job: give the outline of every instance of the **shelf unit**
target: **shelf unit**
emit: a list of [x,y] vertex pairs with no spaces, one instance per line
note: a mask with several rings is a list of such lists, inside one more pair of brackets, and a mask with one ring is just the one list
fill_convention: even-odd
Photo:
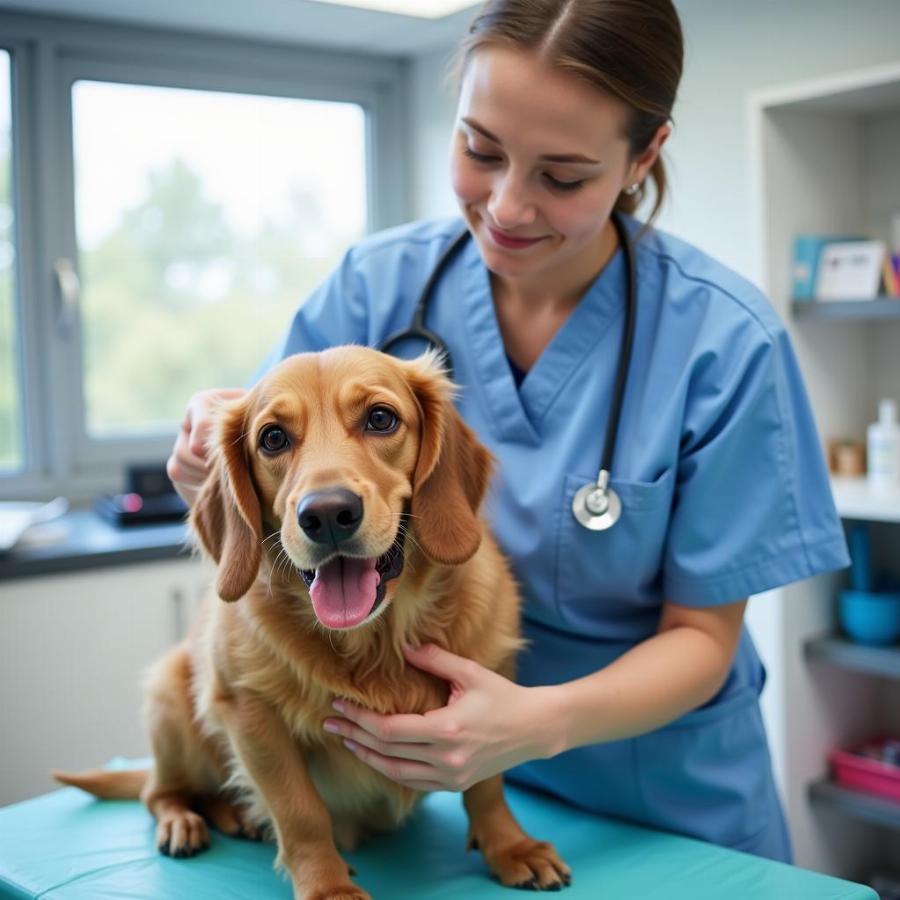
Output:
[[844,519],[859,520],[874,522],[900,523],[900,487],[890,491],[872,491],[865,478],[832,476],[831,481],[832,492],[839,515]]
[[[791,300],[791,253],[796,234],[863,234],[889,242],[891,215],[900,208],[900,171],[895,150],[900,140],[900,64],[891,64],[752,93],[747,104],[752,151],[750,187],[761,284],[788,329],[807,388],[823,447],[833,438],[863,438],[882,397],[900,398],[900,303],[896,297],[842,302]],[[841,574],[810,579],[780,589],[765,599],[764,627],[753,635],[769,673],[769,690],[776,700],[762,698],[778,780],[783,792],[798,865],[849,877],[897,855],[900,823],[892,807],[874,812],[876,798],[861,797],[823,779],[828,751],[858,742],[889,725],[891,709],[897,707],[896,655],[868,651],[831,636],[836,630],[836,596],[847,580]],[[874,494],[864,479],[834,478],[831,486],[841,518],[874,522],[887,543],[900,540],[891,530],[900,522],[900,491]],[[827,809],[854,812],[853,817],[822,814]]]
[[[850,671],[892,679],[900,679],[900,646],[878,647],[860,645],[838,636],[826,636],[807,641],[804,647],[804,653],[807,660],[839,667]],[[812,782],[809,788],[809,796],[811,801],[821,807],[835,810],[863,821],[890,828],[900,830],[900,802],[847,788],[827,777],[823,777]]]
[[896,829],[900,828],[900,803],[846,788],[828,779],[822,779],[810,784],[809,795],[812,802],[821,806],[839,810],[851,816],[874,824]]
[[792,300],[791,305],[791,313],[794,318],[807,320],[830,321],[838,320],[843,321],[869,322],[877,320],[900,320],[900,298],[891,298],[884,297],[873,300],[847,301],[826,301]]
[[826,636],[810,639],[804,646],[804,652],[807,660],[826,663],[853,671],[882,677],[900,679],[900,646],[876,647],[860,645],[839,636]]

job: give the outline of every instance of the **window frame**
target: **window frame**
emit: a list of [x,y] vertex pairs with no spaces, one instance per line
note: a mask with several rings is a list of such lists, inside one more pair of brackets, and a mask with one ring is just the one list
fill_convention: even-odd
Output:
[[[56,323],[61,303],[53,274],[54,261],[64,257],[78,265],[76,225],[72,85],[83,80],[356,103],[364,109],[366,128],[367,232],[404,222],[408,215],[409,178],[405,155],[407,127],[404,101],[408,66],[401,58],[365,56],[262,41],[52,18],[0,13],[0,48],[10,51],[13,124],[13,190],[16,250],[16,312],[23,434],[24,470],[0,474],[0,499],[40,498],[62,494],[80,503],[103,491],[119,490],[125,463],[166,459],[176,431],[157,438],[91,438],[85,423],[81,322],[78,316],[66,335]],[[269,348],[260,347],[261,361]]]
[[[42,431],[40,410],[50,400],[47,372],[37,364],[41,350],[40,330],[43,310],[37,300],[37,260],[39,241],[34,202],[37,179],[34,157],[37,99],[35,94],[38,82],[35,76],[36,48],[26,35],[11,33],[5,30],[0,47],[10,54],[10,93],[12,123],[11,196],[14,214],[13,234],[15,246],[14,283],[13,303],[15,324],[16,360],[20,409],[22,468],[0,475],[0,498],[39,494],[52,466],[50,449],[40,438]],[[32,303],[24,303],[24,297],[35,297]],[[9,481],[15,490],[7,490]]]

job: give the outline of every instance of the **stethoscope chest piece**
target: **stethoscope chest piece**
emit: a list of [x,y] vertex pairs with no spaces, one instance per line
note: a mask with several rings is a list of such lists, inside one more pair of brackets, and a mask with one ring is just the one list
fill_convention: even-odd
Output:
[[589,530],[600,531],[609,529],[619,520],[622,510],[621,502],[616,492],[600,482],[586,484],[577,491],[573,498],[572,507],[573,514],[578,522]]

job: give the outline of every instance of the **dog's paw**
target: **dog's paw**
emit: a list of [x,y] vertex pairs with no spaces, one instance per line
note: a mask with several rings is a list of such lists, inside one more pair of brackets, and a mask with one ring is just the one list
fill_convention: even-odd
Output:
[[552,844],[527,838],[495,851],[483,851],[487,862],[494,876],[504,885],[526,890],[559,890],[571,884],[571,871],[558,854]]
[[[373,900],[369,894],[350,880],[356,872],[337,854],[318,854],[314,853],[301,854],[298,858],[299,866],[291,873],[295,900]],[[284,864],[279,856],[278,864]]]
[[201,801],[200,811],[214,828],[231,837],[241,838],[253,841],[266,841],[270,836],[270,831],[267,824],[258,822],[252,819],[246,806],[219,796],[212,798],[206,798]]
[[209,847],[209,832],[204,818],[189,809],[168,814],[161,818],[158,824],[156,834],[156,845],[162,854],[178,858],[184,858],[193,856]]
[[257,842],[261,842],[269,840],[271,835],[269,826],[246,821],[242,821],[239,829],[235,834],[235,836],[251,841]]
[[236,804],[233,808],[233,814],[238,827],[232,835],[249,841],[260,842],[268,840],[272,837],[271,826],[266,822],[261,823],[252,818],[247,807]]
[[303,895],[303,900],[372,900],[371,895],[351,883],[346,883],[335,887],[326,889],[309,895]]

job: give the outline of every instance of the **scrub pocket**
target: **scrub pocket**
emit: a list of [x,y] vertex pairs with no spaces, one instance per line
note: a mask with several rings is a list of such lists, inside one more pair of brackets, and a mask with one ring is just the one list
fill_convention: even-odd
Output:
[[766,829],[778,826],[781,819],[756,689],[744,686],[738,689],[731,697],[687,715],[663,728],[635,739],[637,776],[647,824],[738,849],[750,849]]
[[611,485],[622,501],[622,513],[618,522],[607,531],[592,531],[579,524],[572,513],[572,501],[577,491],[590,480],[583,475],[567,475],[559,514],[555,585],[557,611],[564,621],[589,633],[599,633],[610,639],[632,639],[635,633],[646,632],[641,628],[635,630],[635,615],[640,620],[652,610],[655,618],[659,607],[658,585],[674,490],[675,470],[670,468],[654,482],[631,482],[612,479]]

